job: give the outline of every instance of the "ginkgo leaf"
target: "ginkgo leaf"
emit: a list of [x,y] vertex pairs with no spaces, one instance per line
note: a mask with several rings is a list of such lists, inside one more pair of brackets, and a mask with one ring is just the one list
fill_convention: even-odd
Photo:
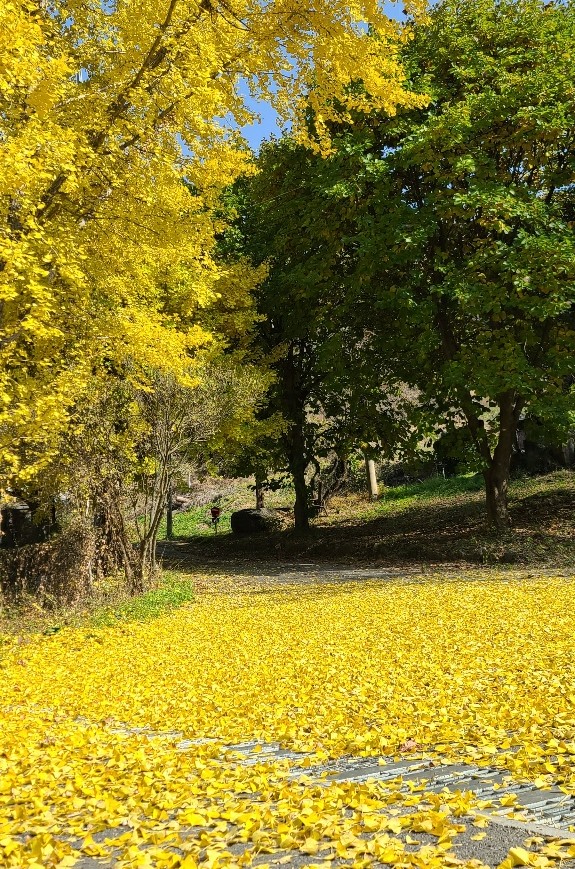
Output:
[[[257,855],[307,854],[316,864],[328,857],[401,864],[406,845],[435,869],[449,864],[450,844],[479,804],[468,792],[409,791],[400,781],[317,781],[312,770],[305,782],[289,777],[299,761],[278,761],[261,750],[254,765],[228,756],[226,748],[251,739],[295,749],[310,740],[302,728],[311,727],[331,760],[351,753],[356,735],[375,742],[374,756],[386,758],[412,731],[436,758],[468,756],[472,733],[480,756],[483,745],[501,744],[500,734],[513,730],[517,747],[497,755],[496,764],[527,782],[545,770],[549,739],[570,740],[575,731],[575,712],[566,699],[573,645],[571,609],[574,582],[565,578],[504,582],[478,578],[472,583],[426,578],[424,582],[323,586],[321,595],[288,588],[264,595],[219,593],[213,576],[209,594],[199,595],[192,608],[176,610],[150,622],[95,629],[100,643],[80,629],[64,628],[52,637],[38,635],[0,645],[3,684],[0,701],[0,862],[12,869],[73,857],[71,841],[80,857],[114,851],[129,866],[154,847],[163,855],[177,848],[194,867],[209,850],[213,869],[232,863],[248,868]],[[567,789],[575,785],[575,755],[565,751],[561,775]],[[521,626],[528,622],[533,646],[527,657]],[[369,644],[370,654],[358,671],[356,652]],[[433,625],[440,620],[451,639],[441,642]],[[430,833],[432,844],[417,844],[419,831]],[[475,816],[475,830],[486,830],[489,820]],[[409,639],[414,620],[418,626],[417,649]],[[109,834],[109,818],[118,821],[117,836]],[[526,851],[530,860],[553,856]],[[453,643],[459,644],[457,665],[453,663]],[[556,847],[574,857],[567,842]],[[562,662],[551,674],[549,660]],[[359,682],[364,700],[356,700]]]
[[313,855],[317,853],[319,848],[319,844],[317,840],[309,838],[298,848],[304,853]]
[[534,856],[531,853],[520,847],[517,847],[510,849],[508,856],[514,861],[513,864],[515,866],[529,866]]

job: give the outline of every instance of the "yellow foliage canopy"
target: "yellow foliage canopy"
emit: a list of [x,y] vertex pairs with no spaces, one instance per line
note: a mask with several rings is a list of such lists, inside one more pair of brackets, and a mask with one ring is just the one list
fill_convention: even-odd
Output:
[[[98,0],[4,0],[0,12],[0,474],[27,479],[47,462],[70,405],[100,360],[154,355],[158,363],[175,371],[185,355],[207,336],[187,332],[195,310],[213,300],[221,274],[212,257],[215,225],[211,207],[218,192],[245,168],[250,155],[221,119],[240,125],[250,119],[238,87],[244,79],[285,117],[299,117],[302,93],[310,91],[312,102],[324,118],[335,112],[327,98],[344,95],[348,83],[360,74],[370,96],[354,97],[355,108],[374,106],[390,111],[408,100],[395,53],[400,36],[374,0],[313,0],[303,6],[296,0],[120,0],[102,3]],[[180,313],[164,309],[165,287],[183,277],[186,288]],[[367,35],[364,24],[370,24],[374,38]]]

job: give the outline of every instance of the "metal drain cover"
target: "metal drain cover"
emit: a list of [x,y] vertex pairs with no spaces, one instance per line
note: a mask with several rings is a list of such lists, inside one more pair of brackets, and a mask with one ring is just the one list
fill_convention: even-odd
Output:
[[[427,757],[418,759],[406,758],[399,761],[389,757],[373,758],[346,758],[320,765],[302,766],[307,755],[283,749],[276,743],[247,742],[227,747],[229,751],[238,752],[244,755],[239,762],[246,765],[282,759],[294,760],[297,765],[291,769],[290,776],[295,779],[304,776],[321,784],[336,782],[364,782],[370,780],[388,782],[398,779],[398,789],[407,791],[415,786],[429,793],[439,793],[446,789],[450,791],[470,791],[482,800],[491,802],[493,806],[483,812],[491,817],[504,816],[506,824],[511,820],[508,816],[512,810],[518,824],[534,829],[533,825],[549,827],[558,835],[575,840],[575,796],[569,795],[554,787],[543,790],[529,783],[523,783],[513,780],[509,772],[500,768],[479,766],[471,764],[445,764]],[[511,806],[501,806],[500,799],[511,795],[516,795],[516,803]]]

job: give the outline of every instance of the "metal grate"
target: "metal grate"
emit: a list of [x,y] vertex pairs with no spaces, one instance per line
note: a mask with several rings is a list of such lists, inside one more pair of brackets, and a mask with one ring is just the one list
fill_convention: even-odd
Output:
[[[320,765],[309,765],[311,755],[282,748],[278,743],[263,743],[256,740],[224,746],[224,754],[238,754],[237,762],[249,766],[265,761],[288,760],[292,762],[290,777],[296,779],[304,776],[319,784],[327,784],[338,781],[361,782],[371,780],[389,782],[398,779],[397,788],[406,792],[414,786],[428,792],[439,793],[446,789],[450,791],[470,791],[483,801],[491,803],[483,812],[495,820],[505,820],[505,824],[521,822],[528,829],[550,835],[556,830],[558,835],[575,838],[575,795],[566,794],[556,787],[543,790],[530,783],[523,783],[513,780],[509,772],[500,768],[461,763],[455,764],[443,763],[440,758],[425,757],[397,760],[391,757],[369,758],[347,757]],[[116,732],[148,734],[149,738],[180,739],[176,747],[183,751],[192,749],[194,745],[219,741],[215,739],[181,739],[182,733],[166,732],[155,732],[146,728],[119,727]],[[515,794],[518,802],[511,807],[501,807],[500,798]]]
[[[569,795],[555,787],[543,791],[532,784],[514,781],[507,771],[493,767],[481,767],[471,764],[445,764],[429,758],[396,760],[392,758],[345,758],[327,764],[305,767],[300,764],[307,755],[283,749],[277,743],[261,744],[255,741],[229,746],[229,750],[243,754],[241,764],[252,765],[259,762],[288,759],[296,763],[289,774],[294,779],[303,775],[324,784],[340,781],[361,782],[371,780],[389,782],[398,779],[398,789],[407,791],[412,786],[420,787],[428,792],[439,793],[445,789],[452,791],[472,791],[479,799],[493,803],[485,812],[491,815],[518,818],[528,825],[541,824],[556,828],[558,832],[575,835],[575,796]],[[513,807],[501,807],[500,798],[516,794],[517,802]]]

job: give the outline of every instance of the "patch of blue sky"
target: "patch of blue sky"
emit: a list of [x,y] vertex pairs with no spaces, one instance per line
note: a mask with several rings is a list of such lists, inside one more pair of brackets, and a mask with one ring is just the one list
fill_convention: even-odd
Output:
[[[242,134],[253,151],[257,151],[262,143],[273,137],[280,137],[284,129],[277,113],[271,105],[265,101],[256,99],[250,95],[247,83],[240,83],[240,92],[244,98],[246,105],[257,117],[253,122],[240,128]],[[384,0],[383,7],[389,18],[400,21],[405,19],[405,15],[402,2],[392,2],[392,0]]]
[[289,125],[283,125],[277,112],[268,102],[251,96],[247,81],[242,81],[239,86],[239,90],[247,107],[255,116],[254,121],[240,128],[242,134],[252,149],[257,151],[262,142],[272,138],[281,136],[284,129],[289,129]]

